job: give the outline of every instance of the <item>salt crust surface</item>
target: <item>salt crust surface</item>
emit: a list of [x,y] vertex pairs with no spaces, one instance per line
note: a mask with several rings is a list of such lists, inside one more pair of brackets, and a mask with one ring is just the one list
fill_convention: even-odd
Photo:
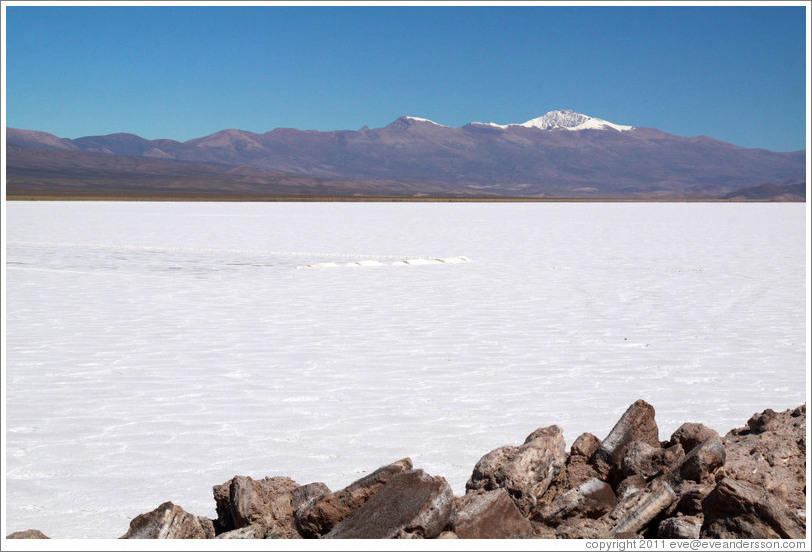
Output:
[[[805,314],[804,205],[798,204],[335,204],[13,202],[7,203],[6,516],[8,532],[35,527],[55,538],[119,537],[133,517],[170,499],[196,515],[215,516],[211,487],[235,475],[289,476],[301,483],[323,481],[336,490],[382,465],[406,456],[431,474],[445,476],[459,495],[477,459],[499,445],[518,444],[537,427],[559,423],[569,445],[585,430],[603,438],[630,403],[641,397],[655,406],[662,440],[685,421],[701,422],[721,432],[740,426],[756,411],[794,407],[805,401]],[[391,266],[397,259],[463,257],[471,262]],[[352,270],[298,270],[307,264],[367,262]]]

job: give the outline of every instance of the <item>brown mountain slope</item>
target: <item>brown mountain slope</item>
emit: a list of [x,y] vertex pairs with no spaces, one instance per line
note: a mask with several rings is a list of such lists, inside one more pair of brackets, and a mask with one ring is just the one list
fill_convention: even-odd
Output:
[[7,146],[7,197],[40,196],[48,194],[82,195],[127,194],[138,196],[152,195],[189,196],[212,194],[240,197],[309,196],[364,196],[407,197],[424,192],[439,191],[434,187],[390,180],[365,181],[319,178],[287,174],[244,166],[232,166],[184,162],[97,153]]

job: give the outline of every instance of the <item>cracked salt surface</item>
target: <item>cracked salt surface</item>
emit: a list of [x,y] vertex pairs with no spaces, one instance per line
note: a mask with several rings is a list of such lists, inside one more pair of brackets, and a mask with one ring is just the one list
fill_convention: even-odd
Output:
[[[569,445],[585,430],[603,438],[630,403],[642,397],[655,407],[662,440],[685,421],[701,422],[722,432],[743,425],[756,410],[792,408],[805,401],[805,212],[802,204],[360,204],[11,202],[7,204],[6,532],[36,528],[55,538],[119,537],[132,518],[170,499],[194,514],[215,517],[211,487],[236,475],[289,476],[302,484],[321,480],[336,490],[378,467],[407,456],[429,473],[446,477],[459,495],[478,458],[499,445],[519,444],[537,427],[559,423]],[[447,259],[465,256],[470,262],[390,266],[408,259]],[[351,270],[296,270],[317,263],[359,263]]]

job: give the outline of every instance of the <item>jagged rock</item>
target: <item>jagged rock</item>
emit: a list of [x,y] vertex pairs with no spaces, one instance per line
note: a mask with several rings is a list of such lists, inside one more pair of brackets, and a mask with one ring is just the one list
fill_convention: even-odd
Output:
[[714,437],[722,438],[716,431],[707,427],[700,423],[684,423],[671,435],[670,442],[672,446],[678,444],[682,446],[683,450],[689,452],[708,439]]
[[704,521],[701,531],[702,536],[708,538],[752,538],[756,539],[775,538],[804,539],[805,535],[805,523],[794,510],[765,490],[754,486],[746,482],[726,478],[719,482],[703,502]]
[[215,486],[213,490],[218,518],[214,523],[217,535],[253,525],[262,525],[266,531],[282,535],[286,538],[296,538],[300,536],[294,524],[293,492],[301,486],[290,478],[284,477],[268,477],[256,480],[247,476],[236,476],[224,484]]
[[530,434],[523,445],[518,447],[508,446],[498,448],[484,455],[476,464],[471,477],[466,485],[466,492],[504,488],[510,495],[523,514],[527,515],[535,505],[564,466],[566,458],[565,446],[561,428],[555,425],[539,429]]
[[621,476],[624,478],[633,475],[640,475],[646,478],[652,477],[659,471],[660,467],[659,459],[657,453],[661,449],[642,442],[634,442],[629,445],[621,462]]
[[760,413],[755,413],[747,422],[747,426],[754,432],[759,433],[772,430],[779,429],[780,425],[777,420],[778,415],[773,409],[767,409]]
[[557,538],[564,539],[594,539],[605,538],[609,528],[605,521],[588,518],[570,518],[565,520],[555,528],[555,534]]
[[657,529],[657,538],[668,539],[700,539],[700,529],[702,525],[702,518],[695,516],[682,516],[680,517],[673,517],[667,518],[660,522]]
[[467,493],[456,502],[451,522],[451,527],[458,538],[467,539],[492,539],[509,538],[524,535],[534,534],[534,526],[524,517],[506,491],[502,488],[492,491]]
[[238,476],[232,479],[230,491],[230,498],[232,518],[238,528],[247,526],[256,523],[262,523],[269,517],[276,520],[293,517],[292,501],[292,491],[300,486],[294,481],[286,477],[269,477],[259,480],[254,480],[250,477]]
[[567,459],[564,467],[559,473],[550,485],[547,490],[538,500],[534,510],[538,510],[550,504],[559,496],[577,487],[589,479],[598,478],[599,475],[592,465],[588,463],[588,458],[581,455],[570,455]]
[[666,448],[654,447],[646,443],[634,442],[628,447],[621,463],[621,477],[625,478],[635,475],[640,475],[647,479],[652,478],[668,469],[668,467],[678,462],[684,455],[683,447],[679,444]]
[[702,502],[715,487],[715,483],[699,484],[689,480],[681,483],[677,492],[679,499],[674,511],[675,513],[679,513],[685,516],[694,516],[702,514]]
[[592,457],[596,451],[600,448],[601,442],[596,436],[587,432],[580,435],[571,446],[570,452],[570,456],[580,456],[588,459]]
[[18,531],[10,534],[6,536],[6,539],[51,539],[40,531],[35,529],[31,529],[23,531]]
[[376,493],[350,515],[335,525],[323,538],[339,539],[354,538],[435,538],[441,533],[451,517],[453,496],[451,488],[444,478],[430,476],[419,469],[396,474]]
[[376,493],[394,476],[412,469],[412,462],[408,457],[383,467],[360,479],[343,489],[334,493],[328,493],[320,497],[316,497],[303,504],[298,510],[295,517],[296,526],[303,536],[313,538],[319,537],[329,532],[332,528],[359,508]]
[[719,470],[724,476],[747,482],[765,491],[769,492],[796,510],[804,510],[806,502],[805,488],[806,482],[806,433],[805,404],[797,408],[776,413],[771,410],[753,416],[745,427],[732,430],[724,437],[723,442],[726,452],[725,466]]
[[248,526],[222,533],[216,536],[217,539],[262,539],[266,538],[267,528],[266,526],[258,524],[253,524]]
[[639,474],[635,474],[624,479],[616,486],[616,495],[619,501],[621,501],[630,495],[646,488],[647,484],[646,478]]
[[601,519],[609,524],[611,528],[608,536],[614,538],[626,533],[637,533],[677,500],[677,496],[670,484],[662,477],[654,479],[644,490],[629,494],[618,503],[614,510]]
[[222,484],[213,486],[212,490],[216,508],[217,518],[213,521],[216,535],[234,530],[236,527],[231,513],[230,496],[230,489],[231,479]]
[[717,470],[724,465],[726,457],[725,449],[721,439],[717,436],[712,436],[707,439],[688,453],[680,463],[679,469],[679,473],[682,478],[701,483],[706,483],[714,481],[714,475]]
[[304,505],[314,499],[323,497],[331,493],[331,492],[327,485],[321,482],[317,482],[299,486],[291,491],[291,505],[294,512],[296,512]]
[[206,539],[212,539],[216,537],[216,532],[214,524],[212,520],[206,517],[201,516],[197,516],[197,520],[204,532]]
[[544,522],[549,525],[557,525],[563,520],[570,517],[583,517],[598,518],[609,512],[615,507],[617,500],[614,492],[608,484],[596,478],[592,478],[578,486],[560,495],[550,504],[534,513],[532,520]]
[[658,429],[655,419],[655,410],[651,405],[643,400],[636,400],[626,411],[615,425],[593,456],[593,460],[597,470],[610,484],[620,479],[621,464],[629,447],[634,443],[646,444],[658,449],[662,446],[659,440]]
[[139,515],[130,522],[130,528],[120,539],[203,539],[208,538],[207,532],[200,523],[200,518],[185,511],[179,506],[175,505],[171,502],[165,502],[153,511]]

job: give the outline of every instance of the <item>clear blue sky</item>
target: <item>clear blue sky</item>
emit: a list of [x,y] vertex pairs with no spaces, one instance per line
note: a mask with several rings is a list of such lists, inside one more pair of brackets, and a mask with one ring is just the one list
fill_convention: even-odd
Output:
[[278,127],[325,130],[384,126],[402,114],[423,117],[455,127],[474,121],[517,124],[555,109],[570,109],[621,124],[652,127],[683,136],[707,135],[743,146],[785,151],[805,149],[806,91],[806,12],[803,6],[554,7],[550,6],[447,7],[347,6],[324,7],[16,6],[7,6],[7,126],[45,131],[67,138],[127,131],[149,138],[194,139],[229,127],[263,133]]

